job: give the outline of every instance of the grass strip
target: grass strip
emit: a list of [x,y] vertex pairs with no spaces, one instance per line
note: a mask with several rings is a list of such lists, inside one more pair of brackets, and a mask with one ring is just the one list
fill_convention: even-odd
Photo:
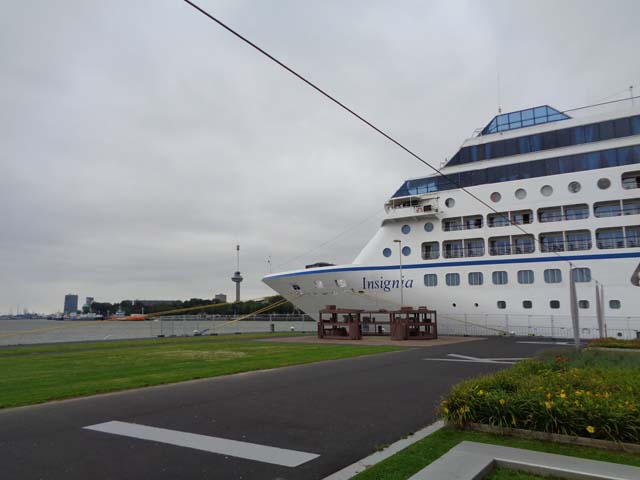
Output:
[[542,476],[535,475],[528,473],[509,469],[501,468],[497,468],[482,480],[549,480],[562,480],[558,477]]
[[334,359],[341,359],[399,350],[399,347],[301,344],[246,341],[250,338],[266,338],[270,334],[252,335],[161,339],[117,342],[10,348],[0,351],[0,408],[12,407],[40,403],[53,400],[183,381]]
[[[357,475],[353,480],[405,480],[413,475],[446,453],[462,441],[471,441],[556,454],[600,461],[617,463],[640,467],[640,456],[622,452],[613,452],[578,446],[559,444],[536,440],[522,439],[479,432],[461,430],[450,427],[446,427],[410,446],[393,456],[371,467]],[[514,478],[519,479],[538,478],[536,477],[510,477],[495,477],[502,479]]]
[[604,338],[602,339],[596,339],[589,342],[589,347],[613,348],[628,349],[640,349],[640,339],[633,339],[627,340],[612,338]]

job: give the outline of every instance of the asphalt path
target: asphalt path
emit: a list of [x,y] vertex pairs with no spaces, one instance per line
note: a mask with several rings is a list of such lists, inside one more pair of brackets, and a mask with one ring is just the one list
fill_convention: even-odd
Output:
[[[8,479],[222,479],[320,479],[435,421],[437,405],[450,386],[466,378],[510,367],[509,363],[479,363],[465,358],[523,358],[554,346],[546,344],[518,343],[519,339],[494,337],[476,341],[436,347],[411,349],[371,356],[303,365],[109,394],[0,411],[0,477]],[[294,468],[186,447],[87,429],[84,427],[116,421],[320,455]]]

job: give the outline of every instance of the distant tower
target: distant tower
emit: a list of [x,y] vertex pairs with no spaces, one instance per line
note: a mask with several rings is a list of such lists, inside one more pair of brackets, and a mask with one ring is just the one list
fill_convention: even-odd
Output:
[[240,284],[243,280],[243,276],[242,278],[239,267],[239,256],[240,246],[238,245],[236,246],[237,254],[237,268],[232,278],[231,277],[232,281],[236,283],[236,302],[240,302]]

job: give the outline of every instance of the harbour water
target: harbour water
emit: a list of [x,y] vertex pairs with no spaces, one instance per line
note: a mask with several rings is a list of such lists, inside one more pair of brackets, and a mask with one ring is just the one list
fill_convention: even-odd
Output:
[[302,315],[275,317],[259,321],[251,320],[232,322],[233,317],[214,320],[195,317],[179,317],[136,322],[124,321],[65,321],[22,319],[18,320],[0,320],[0,346],[69,342],[96,341],[124,339],[156,338],[161,335],[167,336],[193,336],[195,332],[203,332],[204,336],[212,333],[223,334],[255,333],[270,332],[272,324],[274,332],[288,332],[292,330],[299,332],[316,332],[316,323],[308,317]]

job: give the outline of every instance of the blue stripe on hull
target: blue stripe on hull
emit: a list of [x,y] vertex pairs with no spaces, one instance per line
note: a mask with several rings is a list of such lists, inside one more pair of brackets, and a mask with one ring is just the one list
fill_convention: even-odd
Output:
[[[464,261],[453,261],[447,262],[403,265],[402,269],[419,269],[445,267],[470,266],[481,265],[498,265],[523,263],[521,264],[534,263],[568,261],[593,260],[618,259],[625,258],[640,258],[640,252],[633,252],[631,253],[595,254],[585,255],[557,256],[527,258],[488,260]],[[279,274],[267,276],[262,280],[305,275],[352,271],[393,270],[398,270],[400,265],[389,265],[385,266],[379,266],[343,267],[325,270],[312,269],[285,274]]]

